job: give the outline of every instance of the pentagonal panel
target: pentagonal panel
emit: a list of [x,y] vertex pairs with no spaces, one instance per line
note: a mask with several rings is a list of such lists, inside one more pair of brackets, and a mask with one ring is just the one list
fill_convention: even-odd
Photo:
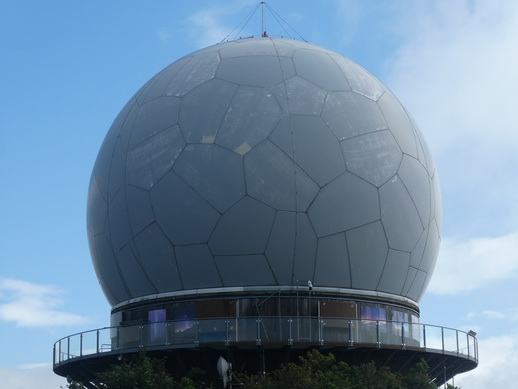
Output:
[[414,248],[420,237],[423,229],[416,207],[411,197],[399,178],[396,175],[395,178],[382,186],[379,190],[383,224],[386,230],[390,248],[410,252]]
[[408,191],[416,207],[423,226],[427,226],[430,220],[431,202],[432,201],[431,196],[430,179],[426,171],[419,161],[406,155],[403,158],[398,174],[405,187]]
[[[220,124],[225,114],[228,109],[232,98],[235,93],[237,86],[222,80],[214,79],[205,83],[186,94],[182,99],[179,116],[179,125],[186,142],[205,143],[213,143]],[[210,101],[210,104],[202,103]]]
[[269,87],[277,84],[283,80],[283,76],[278,58],[273,56],[263,56],[256,55],[252,56],[238,57],[223,59],[215,76],[221,79],[233,82],[240,85],[261,86]]
[[342,141],[341,144],[346,164],[347,170],[355,174],[376,186],[379,186],[395,175],[397,171],[402,158],[402,153],[392,135],[388,130],[383,130],[378,132],[367,134]]
[[281,117],[281,110],[275,98],[267,89],[254,87],[239,87],[222,122],[216,138],[216,143],[236,152],[241,155],[246,154],[249,150],[268,137]]
[[317,264],[315,270],[315,276],[313,282],[315,286],[342,287],[346,288],[351,287],[351,277],[350,266],[345,237],[343,233],[338,234],[319,239],[318,243],[317,260]]
[[323,186],[336,177],[345,171],[345,165],[339,143],[330,130],[319,117],[307,116],[293,116],[292,121],[294,142],[295,158],[296,163],[319,185]]
[[206,53],[190,57],[189,61],[176,73],[166,88],[163,94],[167,96],[181,96],[198,86],[214,77],[220,61],[218,52],[208,52]]
[[152,136],[178,123],[178,115],[180,104],[180,99],[173,97],[162,97],[151,101],[141,106],[138,110],[132,129],[129,147],[130,149]]
[[237,256],[216,256],[215,259],[225,287],[248,285],[275,285],[276,283],[271,270],[264,255],[239,255]]
[[131,297],[144,296],[157,293],[157,291],[153,284],[143,271],[141,266],[130,245],[126,245],[116,256],[120,270]]
[[211,253],[206,245],[191,245],[187,246],[176,246],[175,251],[177,260],[183,285],[185,289],[196,289],[222,286],[222,282],[213,257]]
[[377,131],[388,128],[381,111],[375,102],[367,98],[352,92],[332,92],[327,96],[322,113],[322,118],[328,125],[339,140],[347,139],[356,136]]
[[293,270],[293,277],[292,282],[299,280],[313,280],[314,276],[317,247],[317,238],[307,214],[303,213],[297,213],[296,230],[297,232],[296,237],[295,256]]
[[130,223],[130,227],[133,235],[137,234],[150,224],[155,221],[152,207],[151,206],[151,200],[148,191],[144,190],[128,185],[125,190],[126,194],[126,198],[127,210]]
[[388,247],[387,242],[383,228],[380,222],[375,222],[346,232],[347,245],[349,250],[349,255],[351,267],[352,287],[356,289],[363,289],[376,290],[381,279],[388,252]]
[[171,242],[178,245],[204,243],[207,241],[215,226],[219,218],[220,214],[212,207],[195,191],[191,188],[173,172],[169,172],[151,191],[152,206],[155,214],[155,218]]
[[384,116],[389,128],[393,134],[401,149],[405,153],[417,158],[417,151],[416,140],[414,134],[413,127],[406,112],[397,99],[391,93],[384,93],[377,102]]
[[285,84],[286,95],[290,114],[313,115],[320,115],[326,96],[326,91],[303,78],[295,76],[287,80]]
[[393,250],[389,250],[385,266],[377,289],[383,292],[397,294],[401,294],[406,278],[410,260],[410,254],[404,252]]
[[220,146],[212,144],[189,144],[175,163],[174,170],[181,178],[210,204],[223,213],[245,195],[245,182],[242,158],[238,155]]
[[308,213],[315,228],[316,233],[320,237],[337,233],[365,224],[375,221],[380,219],[380,212],[378,196],[376,188],[359,178],[349,173],[346,173],[335,180],[320,191],[315,200],[308,210]]
[[245,157],[245,168],[247,192],[250,196],[276,209],[296,211],[296,205],[295,164],[286,155],[269,141],[265,141],[248,153]]
[[325,90],[329,91],[350,90],[349,86],[346,79],[335,62],[331,58],[330,56],[321,52],[312,50],[306,50],[302,49],[295,52],[293,58],[297,74]]
[[277,211],[274,222],[268,242],[266,250],[266,257],[274,273],[275,278],[279,285],[291,285],[291,281],[293,268],[293,263],[295,251],[296,221],[296,214],[293,212],[287,212]]
[[173,248],[170,242],[159,228],[155,222],[134,238],[135,246],[135,253],[139,259],[140,264],[145,274],[151,281],[156,289],[159,293],[183,289],[180,279]]
[[255,254],[264,253],[274,218],[275,212],[273,209],[247,196],[246,196],[224,214],[221,217],[209,241],[209,246],[212,252],[217,255],[230,255]]
[[144,189],[149,189],[160,180],[166,172],[170,170],[179,154],[183,150],[185,143],[178,126],[174,126],[158,133],[135,147],[127,154],[126,177],[127,183]]
[[330,57],[334,60],[345,76],[352,91],[358,93],[375,101],[379,99],[384,92],[384,89],[379,81],[368,72],[360,66],[352,61],[342,56],[335,54],[330,54]]

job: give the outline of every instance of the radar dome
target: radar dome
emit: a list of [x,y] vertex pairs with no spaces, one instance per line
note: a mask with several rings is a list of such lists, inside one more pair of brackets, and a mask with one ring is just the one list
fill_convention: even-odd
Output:
[[99,283],[112,306],[148,296],[183,294],[243,288],[289,288],[301,280],[311,280],[315,291],[364,291],[396,296],[418,302],[432,274],[439,248],[441,207],[437,175],[427,146],[415,122],[388,88],[356,63],[334,52],[303,42],[277,38],[250,38],[215,45],[183,57],[162,70],[135,94],[116,118],[101,147],[89,186],[87,226],[92,257]]

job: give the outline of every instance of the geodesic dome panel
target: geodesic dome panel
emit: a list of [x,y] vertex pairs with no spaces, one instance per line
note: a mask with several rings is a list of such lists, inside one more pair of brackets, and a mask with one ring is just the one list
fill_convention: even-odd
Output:
[[440,239],[441,205],[437,175],[430,154],[415,122],[387,88],[363,68],[339,54],[308,43],[284,39],[252,38],[215,45],[191,54],[171,64],[142,87],[118,115],[103,142],[91,178],[88,201],[88,233],[95,272],[111,305],[146,296],[240,286],[291,287],[299,280],[312,280],[315,289],[381,292],[418,301],[432,275]]

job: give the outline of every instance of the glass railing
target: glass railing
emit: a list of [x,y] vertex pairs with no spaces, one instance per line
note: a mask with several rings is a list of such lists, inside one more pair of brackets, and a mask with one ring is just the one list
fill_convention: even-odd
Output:
[[478,344],[474,333],[468,333],[454,329],[418,323],[380,321],[326,317],[243,317],[239,318],[204,319],[168,321],[97,329],[68,336],[57,341],[54,346],[54,366],[65,363],[74,359],[98,355],[111,352],[123,353],[138,349],[167,348],[188,348],[206,345],[225,346],[268,345],[266,344],[321,346],[328,345],[385,348],[417,349],[434,352],[451,354],[478,362]]

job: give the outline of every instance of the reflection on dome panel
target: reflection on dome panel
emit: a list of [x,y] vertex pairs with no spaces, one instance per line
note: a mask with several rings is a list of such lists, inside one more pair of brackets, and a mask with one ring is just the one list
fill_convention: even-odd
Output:
[[138,111],[132,129],[129,147],[130,149],[152,136],[178,123],[178,113],[180,105],[180,99],[169,97],[161,97],[161,98],[153,100],[141,106]]
[[[266,89],[254,87],[239,87],[224,118],[216,137],[216,143],[235,151],[242,155],[268,137],[280,119],[282,112],[274,96]],[[248,145],[248,149],[244,152],[238,152],[244,145]]]
[[296,214],[292,212],[277,211],[274,223],[271,231],[266,250],[266,256],[271,267],[280,286],[281,285],[290,285],[291,283],[295,245],[296,227]]
[[397,295],[401,294],[406,278],[410,260],[410,254],[400,251],[389,249],[387,258],[384,270],[379,283],[377,290],[383,292],[397,294]]
[[191,245],[189,246],[177,246],[175,249],[178,265],[184,288],[187,289],[196,289],[222,286],[222,283],[212,255],[206,245]]
[[381,111],[376,103],[364,97],[352,92],[331,92],[327,98],[322,113],[322,118],[329,126],[337,138],[341,140],[387,128],[387,125]]
[[294,138],[295,162],[314,180],[322,187],[330,181],[345,171],[345,166],[341,149],[339,143],[325,124],[318,117],[306,116],[294,116],[292,119]]
[[308,216],[304,213],[297,213],[296,226],[296,237],[295,256],[293,270],[293,281],[298,280],[312,280],[314,277],[314,273],[317,249],[317,238],[314,231]]
[[215,259],[225,287],[247,285],[275,285],[276,283],[265,257],[262,255],[240,255],[236,256],[216,256]]
[[381,185],[396,174],[402,157],[402,154],[397,144],[388,129],[374,133],[367,134],[349,139],[341,142],[343,152],[346,163],[347,170],[359,176],[377,187]]
[[159,293],[178,290],[182,289],[173,248],[169,241],[159,228],[155,222],[134,238],[136,252],[143,270],[147,277],[152,281],[154,286]]
[[380,212],[378,196],[376,188],[359,178],[349,173],[346,173],[335,180],[320,191],[308,212],[317,234],[320,237],[337,233],[365,224],[375,221],[380,219]]
[[127,154],[126,177],[127,183],[145,189],[149,189],[162,178],[164,174],[171,169],[176,159],[184,147],[185,143],[182,137],[178,126],[174,126],[153,136],[146,141],[138,145]]
[[129,290],[131,297],[150,295],[158,292],[143,271],[134,253],[129,245],[126,245],[116,256],[121,273]]
[[283,78],[278,58],[271,56],[256,56],[237,57],[225,59],[222,61],[216,74],[216,77],[225,80],[241,85],[260,86],[271,87],[281,82]]
[[345,75],[351,88],[351,90],[375,101],[379,99],[384,92],[383,88],[375,77],[365,70],[359,65],[344,57],[336,54],[330,54],[330,55]]
[[350,90],[350,88],[345,77],[335,62],[327,55],[319,51],[301,49],[296,51],[293,57],[296,71],[298,75],[313,83],[323,89],[329,91],[345,91]]
[[181,96],[189,91],[214,77],[220,61],[219,56],[217,52],[209,52],[207,53],[190,57],[189,62],[176,73],[164,92],[164,95],[169,96]]
[[415,159],[405,155],[403,158],[398,174],[409,193],[417,209],[422,222],[423,226],[427,226],[430,221],[431,194],[430,181],[429,177],[423,166]]
[[219,255],[229,255],[252,254],[264,253],[275,214],[273,209],[247,196],[246,196],[224,214],[221,217],[209,241],[209,247],[214,254]]
[[149,196],[149,192],[129,185],[125,189],[127,209],[131,229],[133,234],[136,235],[155,220],[152,207],[151,206],[151,200]]
[[351,288],[351,280],[350,267],[345,237],[343,233],[321,238],[318,240],[317,263],[315,270],[314,285],[332,287],[336,287]]
[[413,201],[400,179],[396,177],[382,186],[379,191],[382,214],[382,221],[387,233],[390,248],[409,252],[413,249],[420,237],[423,230],[421,222]]
[[382,275],[388,253],[388,248],[384,230],[380,222],[375,222],[346,232],[347,244],[349,251],[351,267],[352,283],[352,288],[376,290]]
[[295,211],[296,207],[295,165],[291,159],[290,159],[269,141],[265,141],[248,153],[245,157],[245,168],[247,192],[250,196],[276,209]]
[[220,212],[224,212],[245,195],[245,183],[243,165],[241,157],[234,153],[217,145],[211,144],[202,145],[198,144],[190,144],[186,148],[176,162],[173,170],[190,186],[198,192],[203,198]]
[[212,207],[196,192],[191,188],[173,172],[169,172],[151,191],[152,205],[157,222],[166,234],[170,241],[179,245],[203,243],[207,242],[220,216],[218,212]]

